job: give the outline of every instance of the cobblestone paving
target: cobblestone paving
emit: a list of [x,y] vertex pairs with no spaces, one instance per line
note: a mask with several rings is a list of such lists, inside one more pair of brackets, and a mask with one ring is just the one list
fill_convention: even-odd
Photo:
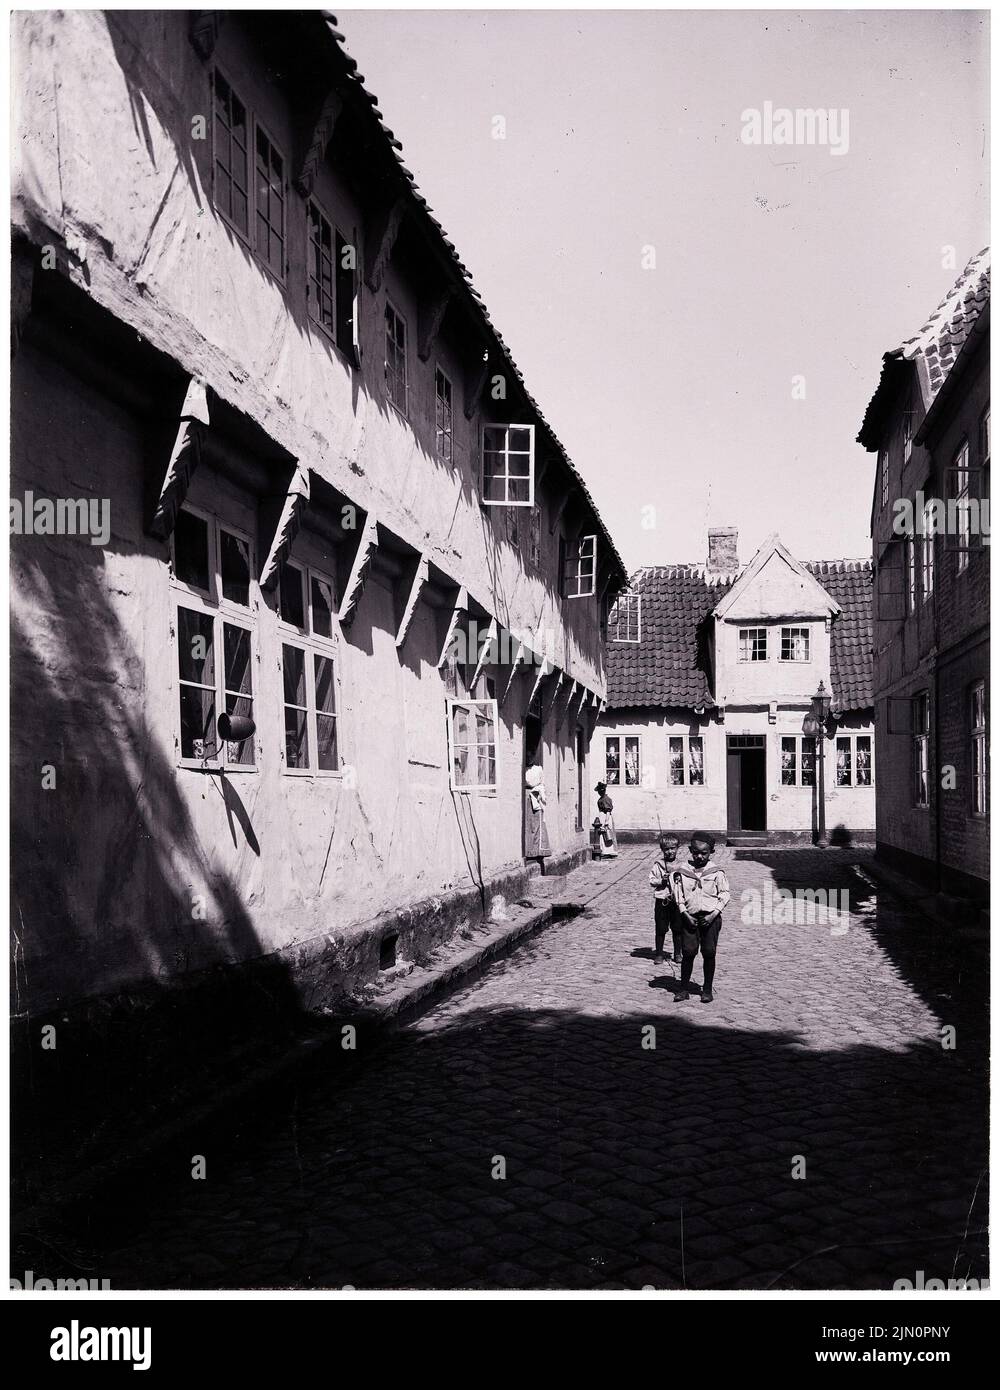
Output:
[[[888,1288],[899,1278],[985,1277],[985,964],[944,950],[933,928],[853,873],[866,851],[721,851],[734,892],[720,941],[715,1003],[675,1003],[673,966],[653,965],[649,848],[630,847],[617,862],[594,865],[534,893],[580,899],[586,885],[619,878],[579,916],[554,924],[403,1030],[348,1064],[328,1055],[278,1103],[257,1109],[230,1132],[204,1135],[207,1180],[192,1181],[187,1150],[169,1172],[108,1194],[78,1230],[91,1270],[117,1288],[291,1286],[531,1288]],[[756,925],[741,921],[741,893],[775,885],[850,889],[852,913],[843,933],[826,925]],[[956,1028],[954,1049],[941,1046],[945,1026]]]

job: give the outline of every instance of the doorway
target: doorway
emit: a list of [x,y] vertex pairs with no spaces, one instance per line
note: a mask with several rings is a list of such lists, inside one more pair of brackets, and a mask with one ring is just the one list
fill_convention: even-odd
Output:
[[523,757],[521,791],[522,803],[522,846],[526,847],[527,831],[527,802],[524,775],[528,768],[533,765],[542,766],[543,743],[542,745],[543,721],[538,715],[529,713],[524,716],[523,727]]
[[767,784],[766,779],[766,748],[764,735],[728,736],[727,743],[727,834],[766,831]]

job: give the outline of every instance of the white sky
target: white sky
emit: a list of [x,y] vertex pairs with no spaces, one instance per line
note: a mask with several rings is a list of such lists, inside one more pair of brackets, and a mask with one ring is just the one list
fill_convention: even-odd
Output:
[[[589,486],[628,566],[704,560],[708,525],[738,525],[742,561],[775,529],[798,558],[816,560],[867,554],[873,460],[854,441],[886,351],[917,331],[972,254],[988,244],[988,17],[984,11],[337,11],[340,28],[424,195],[458,249],[534,395]],[[772,106],[849,109],[850,152],[837,158],[826,148],[742,144],[741,112]],[[642,247],[656,249],[656,269],[641,269]],[[806,400],[791,398],[795,375],[805,376]],[[506,140],[491,138],[495,115],[506,120]],[[656,507],[656,529],[643,529],[643,507]],[[955,247],[955,269],[941,264],[947,246]]]

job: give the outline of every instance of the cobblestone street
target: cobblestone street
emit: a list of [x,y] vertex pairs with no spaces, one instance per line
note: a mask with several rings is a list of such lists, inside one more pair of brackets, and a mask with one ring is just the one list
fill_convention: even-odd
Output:
[[[86,1206],[75,1232],[89,1272],[119,1288],[293,1286],[528,1288],[890,1288],[898,1278],[986,1277],[986,966],[973,954],[944,954],[929,923],[875,891],[851,866],[865,863],[867,850],[719,850],[734,892],[720,941],[714,1004],[674,1002],[674,966],[652,962],[651,847],[642,846],[537,888],[571,900],[577,884],[617,878],[581,915],[554,923],[409,1025],[344,1064],[328,1050],[283,1097],[249,1113],[236,1132],[205,1134],[206,1180],[190,1179],[190,1142],[166,1173],[138,1178]],[[840,935],[825,925],[756,926],[740,922],[741,892],[774,884],[851,890],[851,926]],[[942,1028],[955,1027],[955,1048],[942,1047]]]

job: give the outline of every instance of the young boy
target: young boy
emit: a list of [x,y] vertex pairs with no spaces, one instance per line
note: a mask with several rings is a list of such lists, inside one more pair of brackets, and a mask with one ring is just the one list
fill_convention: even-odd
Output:
[[700,996],[703,1003],[712,1003],[718,937],[721,929],[721,915],[731,899],[726,873],[710,860],[716,846],[713,837],[705,832],[697,832],[691,837],[689,863],[681,865],[674,875],[675,894],[681,922],[683,951],[680,990],[674,995],[675,1003],[690,999],[688,988],[695,958],[700,947],[703,958],[704,980]]
[[679,836],[671,832],[662,834],[659,839],[660,856],[654,861],[649,877],[650,884],[654,891],[654,915],[655,945],[654,962],[663,963],[663,947],[668,929],[672,936],[674,963],[680,963],[682,959],[682,941],[681,926],[672,883],[675,862],[680,844]]

